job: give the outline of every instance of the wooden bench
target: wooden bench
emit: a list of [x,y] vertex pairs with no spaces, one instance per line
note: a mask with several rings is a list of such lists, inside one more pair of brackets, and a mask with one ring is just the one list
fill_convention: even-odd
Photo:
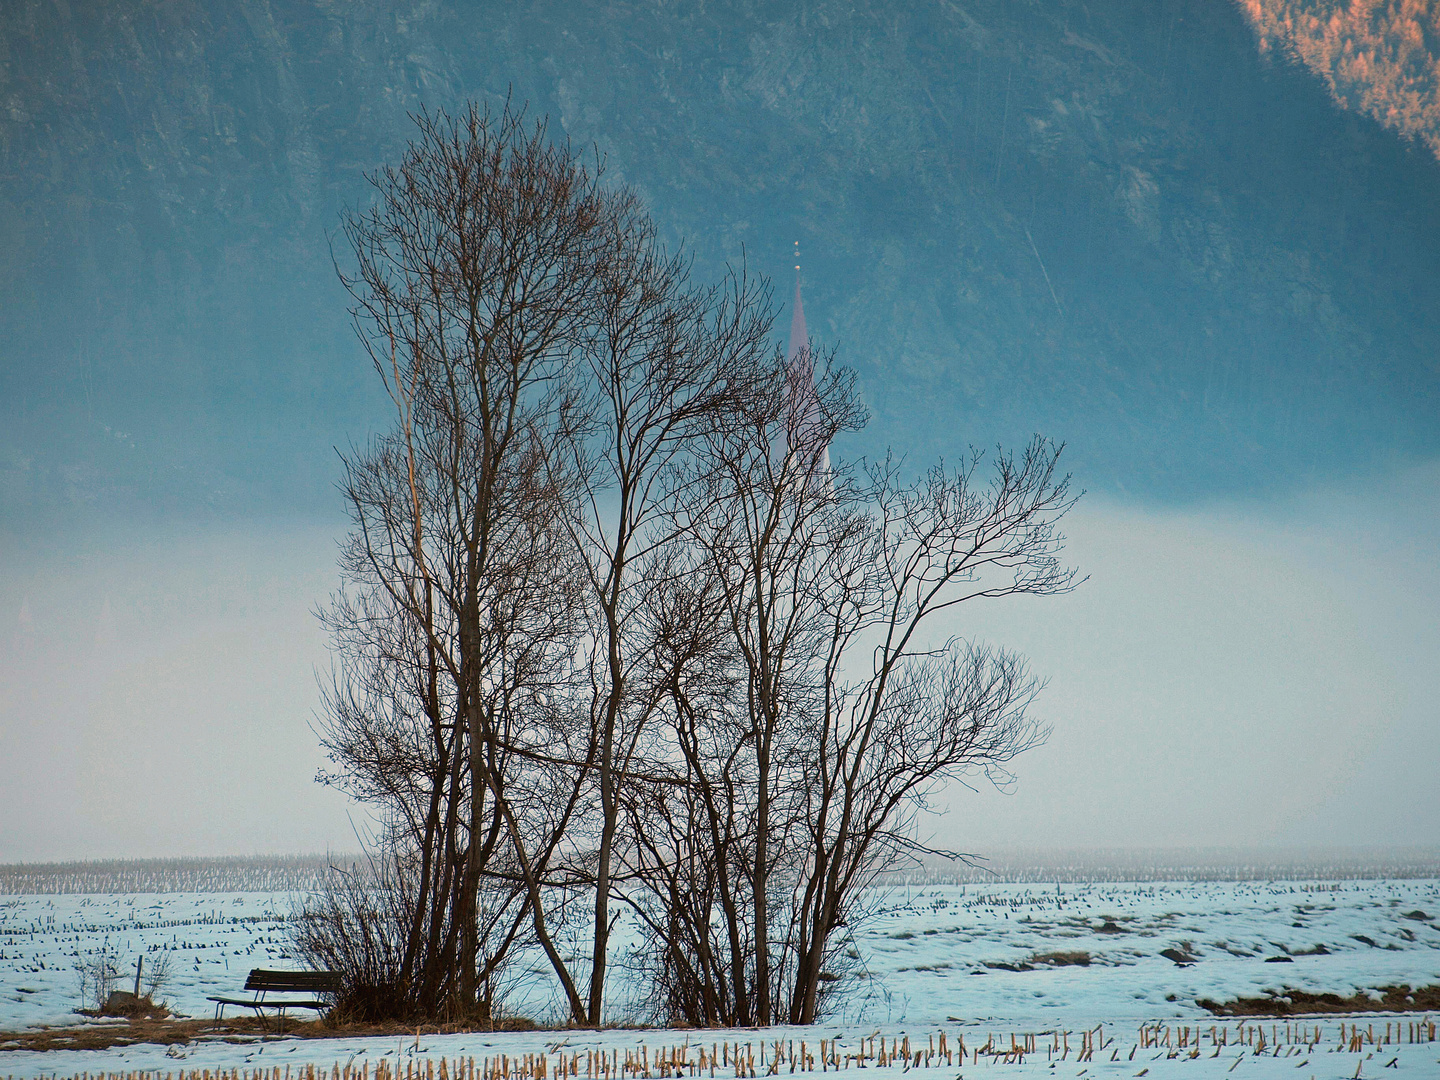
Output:
[[[333,1002],[317,996],[337,994],[341,987],[341,978],[338,972],[324,971],[284,971],[261,969],[252,969],[243,988],[253,993],[251,998],[210,996],[206,999],[217,1003],[215,1019],[222,1019],[225,1005],[232,1005],[254,1009],[263,1023],[265,1008],[275,1009],[278,1023],[283,1028],[285,1010],[290,1008],[329,1009]],[[305,999],[266,997],[269,993],[317,995]]]

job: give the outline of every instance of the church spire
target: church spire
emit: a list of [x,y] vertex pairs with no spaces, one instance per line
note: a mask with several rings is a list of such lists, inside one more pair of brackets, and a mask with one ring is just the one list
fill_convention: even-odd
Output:
[[787,376],[789,399],[787,423],[787,446],[807,460],[807,474],[818,470],[828,474],[830,467],[827,441],[824,436],[822,419],[814,383],[814,361],[811,353],[802,299],[799,240],[795,244],[795,265],[796,277],[787,360]]
[[808,355],[809,347],[801,290],[801,281],[799,255],[799,241],[795,241],[795,287],[787,358],[792,364],[804,353]]

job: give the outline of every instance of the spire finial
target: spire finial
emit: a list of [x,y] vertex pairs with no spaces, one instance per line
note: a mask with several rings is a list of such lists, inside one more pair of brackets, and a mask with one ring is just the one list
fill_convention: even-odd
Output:
[[808,334],[806,328],[801,289],[801,264],[799,254],[799,240],[795,242],[795,269],[796,273],[788,355],[792,360],[808,351]]

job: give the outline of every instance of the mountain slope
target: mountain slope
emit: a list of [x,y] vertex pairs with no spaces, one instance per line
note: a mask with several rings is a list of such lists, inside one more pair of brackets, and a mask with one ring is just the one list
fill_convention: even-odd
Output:
[[704,278],[742,255],[787,290],[792,242],[801,239],[812,330],[858,369],[876,421],[850,451],[892,444],[923,458],[1039,431],[1067,440],[1082,483],[1164,500],[1293,484],[1399,455],[1433,453],[1440,441],[1440,167],[1426,152],[1331,104],[1319,80],[1260,52],[1239,10],[1198,0],[1070,2],[708,4],[536,2],[459,11],[437,3],[164,0],[76,3],[9,4],[0,19],[0,421],[0,490],[8,510],[77,503],[242,509],[307,506],[335,472],[329,448],[386,421],[350,334],[326,239],[343,204],[367,197],[362,172],[399,155],[413,109],[512,95],[579,143],[598,146],[613,177],[637,185],[670,235],[686,241]]

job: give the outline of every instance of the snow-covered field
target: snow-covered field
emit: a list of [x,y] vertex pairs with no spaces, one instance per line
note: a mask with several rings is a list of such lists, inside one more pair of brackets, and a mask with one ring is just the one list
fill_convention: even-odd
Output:
[[[0,1030],[74,1023],[83,1019],[73,1012],[81,1004],[77,965],[111,949],[133,973],[137,955],[146,957],[143,972],[167,961],[171,975],[161,995],[178,1013],[199,1016],[214,1012],[205,997],[240,989],[250,968],[300,966],[289,959],[286,921],[294,903],[287,893],[172,893],[166,894],[54,895],[0,895]],[[117,987],[128,990],[131,984],[122,976]]]
[[[1045,1025],[1208,1017],[1198,999],[1226,1000],[1283,987],[1348,995],[1383,985],[1440,983],[1440,881],[1430,880],[1325,882],[1228,882],[938,888],[895,894],[861,941],[881,992],[859,1020],[936,1025],[953,1017]],[[1194,961],[1183,966],[1160,954],[1171,950]],[[1088,967],[1072,962],[1089,957]]]
[[[1440,1077],[1440,1043],[1366,1046],[1362,1053],[1332,1052],[1340,1035],[1338,1019],[1322,1020],[1323,1044],[1297,1058],[1303,1040],[1285,1042],[1278,1058],[1272,1030],[1265,1053],[1236,1055],[1237,1020],[1223,1048],[1209,1042],[1213,1019],[1198,1003],[1292,988],[1348,995],[1384,985],[1440,985],[1440,879],[1325,882],[1231,882],[899,887],[876,898],[878,913],[859,937],[852,992],[846,1009],[823,1029],[741,1036],[745,1040],[840,1038],[840,1058],[853,1055],[861,1037],[910,1035],[917,1045],[944,1030],[952,1041],[963,1034],[972,1053],[993,1035],[1005,1047],[1012,1034],[1040,1033],[1034,1054],[993,1064],[1050,1075],[1080,1075],[1221,1076],[1243,1059],[1247,1076],[1335,1076],[1374,1075],[1392,1058],[1410,1075]],[[288,955],[285,921],[293,902],[285,893],[0,896],[0,1030],[75,1023],[79,997],[76,964],[109,947],[130,963],[143,952],[148,970],[168,956],[171,975],[163,995],[180,1014],[209,1016],[208,994],[237,991],[250,968],[300,966]],[[409,1059],[533,1053],[680,1045],[686,1034],[613,1031],[431,1037],[402,1047],[393,1040],[279,1041],[242,1045],[200,1043],[184,1050],[136,1045],[107,1051],[0,1052],[0,1075],[25,1076],[123,1071],[233,1068]],[[1142,1024],[1207,1032],[1202,1055],[1139,1047]],[[554,1000],[544,981],[536,979],[520,1009],[539,1021],[554,1020]],[[1105,1049],[1077,1064],[1080,1033],[1104,1024]],[[1048,1055],[1054,1032],[1070,1032],[1071,1049],[1061,1065]],[[691,1050],[719,1040],[693,1033]],[[984,1055],[964,1070],[989,1068]]]

